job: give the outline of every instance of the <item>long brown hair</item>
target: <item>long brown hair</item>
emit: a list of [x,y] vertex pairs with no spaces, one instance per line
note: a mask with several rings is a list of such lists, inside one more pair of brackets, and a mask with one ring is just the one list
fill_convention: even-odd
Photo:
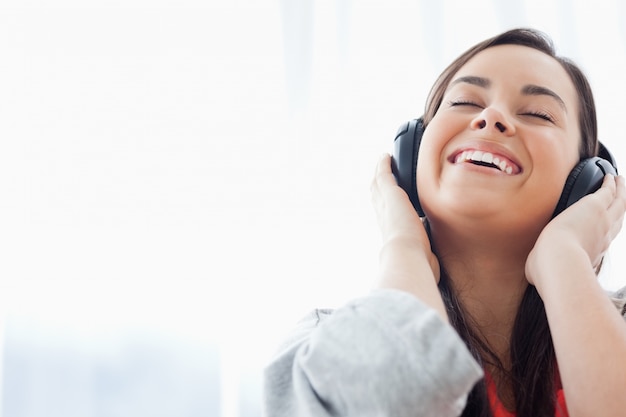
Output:
[[[482,336],[476,324],[466,312],[446,271],[442,266],[439,288],[447,308],[450,320],[474,356],[481,364],[490,366],[511,386],[515,397],[515,409],[517,417],[551,417],[555,416],[557,371],[556,358],[543,302],[534,286],[528,286],[520,305],[513,328],[510,346],[511,369],[507,369]],[[446,88],[460,68],[478,53],[493,46],[510,44],[530,47],[549,55],[560,63],[570,77],[578,93],[578,113],[580,136],[579,156],[581,160],[598,154],[596,110],[591,88],[582,70],[568,59],[557,56],[553,43],[544,33],[531,29],[520,28],[511,30],[484,41],[470,48],[445,69],[434,84],[428,97],[424,114],[425,129],[440,107]],[[463,417],[492,417],[486,385],[484,380],[476,385],[470,393]]]

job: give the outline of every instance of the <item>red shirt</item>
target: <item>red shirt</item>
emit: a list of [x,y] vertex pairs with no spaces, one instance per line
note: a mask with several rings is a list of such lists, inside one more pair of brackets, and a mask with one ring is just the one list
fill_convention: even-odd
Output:
[[[487,391],[491,407],[494,417],[515,417],[516,414],[507,410],[500,401],[497,395],[494,381],[486,374]],[[569,417],[566,406],[564,394],[562,388],[559,388],[557,392],[557,401],[555,413],[555,417]]]

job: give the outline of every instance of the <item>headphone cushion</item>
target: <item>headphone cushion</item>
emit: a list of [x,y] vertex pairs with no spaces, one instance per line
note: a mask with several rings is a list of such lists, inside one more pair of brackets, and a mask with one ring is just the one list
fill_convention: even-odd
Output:
[[394,149],[392,161],[392,169],[400,187],[404,189],[417,212],[420,217],[424,216],[419,200],[416,182],[417,159],[422,135],[424,129],[422,119],[414,119],[405,123],[399,128],[394,141]]
[[555,216],[567,208],[567,203],[578,178],[580,174],[588,163],[590,162],[590,159],[585,159],[577,164],[572,170],[569,175],[565,183],[563,190],[556,207],[553,217]]
[[570,173],[567,179],[562,193],[552,217],[557,215],[583,197],[587,195],[595,192],[601,187],[604,177],[608,174],[617,175],[617,169],[612,161],[607,160],[601,157],[591,157],[578,163]]

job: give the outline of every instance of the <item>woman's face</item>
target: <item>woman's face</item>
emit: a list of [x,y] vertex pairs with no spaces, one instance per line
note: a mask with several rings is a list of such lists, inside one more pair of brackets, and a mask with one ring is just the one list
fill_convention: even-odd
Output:
[[580,137],[578,122],[578,98],[572,81],[558,61],[536,49],[517,45],[500,45],[482,51],[465,64],[452,79],[445,93],[441,106],[426,128],[420,147],[417,180],[421,204],[432,223],[484,219],[494,226],[539,230],[549,221],[570,172],[577,162]]

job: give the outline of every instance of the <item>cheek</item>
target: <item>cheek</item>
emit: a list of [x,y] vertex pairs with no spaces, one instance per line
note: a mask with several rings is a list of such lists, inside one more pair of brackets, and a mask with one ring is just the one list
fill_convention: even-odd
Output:
[[418,189],[425,188],[437,178],[437,174],[441,169],[441,156],[442,150],[440,145],[435,141],[424,138],[420,146],[417,160],[416,173]]
[[535,199],[533,204],[550,214],[558,202],[566,186],[570,174],[572,170],[577,164],[578,160],[577,156],[566,155],[562,148],[557,150],[551,148],[548,153],[544,148],[541,157],[534,158],[534,163],[533,170],[536,171],[530,180],[530,185],[535,195],[544,197]]
[[534,169],[539,169],[545,174],[541,176],[547,181],[551,182],[555,181],[564,184],[565,180],[573,169],[579,162],[578,142],[568,138],[558,137],[550,137],[543,141],[535,143],[528,144],[529,151],[533,157],[533,161]]
[[442,145],[434,141],[424,141],[420,147],[416,169],[416,182],[417,190],[421,206],[427,214],[431,212],[433,204],[437,205],[436,201],[441,190],[441,174],[443,169],[442,152]]

